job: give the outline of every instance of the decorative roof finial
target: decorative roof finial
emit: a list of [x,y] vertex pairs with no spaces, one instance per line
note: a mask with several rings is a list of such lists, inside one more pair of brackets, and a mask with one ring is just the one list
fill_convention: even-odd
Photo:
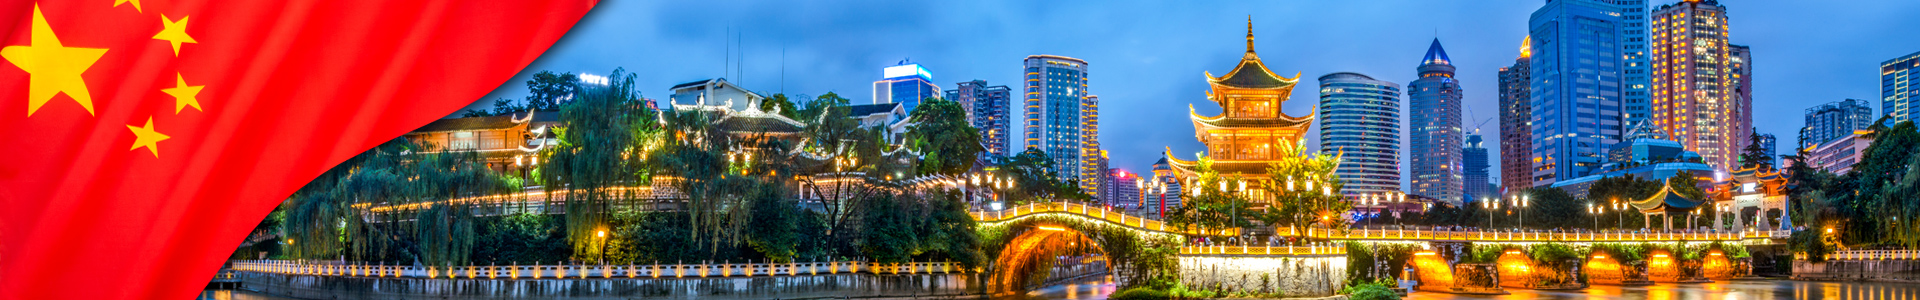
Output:
[[1253,26],[1252,28],[1251,17],[1249,14],[1247,24],[1247,52],[1251,53],[1254,52],[1254,36],[1252,32]]

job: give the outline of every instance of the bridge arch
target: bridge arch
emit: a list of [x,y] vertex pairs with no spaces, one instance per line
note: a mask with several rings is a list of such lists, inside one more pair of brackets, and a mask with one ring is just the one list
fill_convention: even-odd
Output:
[[1148,282],[1157,276],[1176,276],[1178,264],[1176,256],[1185,240],[1183,235],[1170,232],[1155,231],[1079,214],[1058,212],[1025,215],[994,221],[982,221],[978,227],[985,242],[982,248],[990,254],[989,280],[994,294],[1017,293],[1045,278],[1054,256],[1098,254],[1106,258],[1108,271],[1120,286],[1125,287]]

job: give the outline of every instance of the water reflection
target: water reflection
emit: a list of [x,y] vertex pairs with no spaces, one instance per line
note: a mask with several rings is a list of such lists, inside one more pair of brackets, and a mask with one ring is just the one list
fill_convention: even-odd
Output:
[[1099,278],[1091,278],[1086,280],[1051,286],[1031,291],[1024,295],[1005,297],[995,297],[992,299],[1001,300],[1070,299],[1074,300],[1089,299],[1107,299],[1110,294],[1117,292],[1115,283],[1110,276],[1103,276]]
[[1422,292],[1411,295],[1407,299],[1433,300],[1444,299],[1621,299],[1644,300],[1713,299],[1749,299],[1764,300],[1813,299],[1913,299],[1920,298],[1920,285],[1913,284],[1858,282],[1810,282],[1777,280],[1773,281],[1740,281],[1692,284],[1662,284],[1640,287],[1598,286],[1578,291],[1546,291],[1519,289],[1508,289],[1509,295],[1491,296],[1475,296]]
[[295,298],[278,297],[255,293],[244,291],[225,289],[209,289],[202,292],[199,296],[194,299],[199,300],[294,300]]
[[[1686,300],[1699,299],[1708,300],[1731,299],[1780,300],[1799,299],[1920,299],[1920,284],[1856,282],[1812,282],[1779,280],[1775,281],[1740,281],[1692,284],[1661,284],[1639,287],[1597,286],[1583,290],[1571,291],[1547,291],[1520,289],[1508,289],[1509,295],[1488,296],[1459,295],[1428,292],[1416,292],[1406,299],[1430,300],[1451,299],[1615,299],[1638,300]],[[1058,299],[1062,300],[1105,299],[1117,290],[1110,276],[1042,288],[1019,296],[994,298],[999,299],[1021,300]],[[294,298],[277,297],[244,291],[228,290],[205,290],[196,300],[293,300]]]

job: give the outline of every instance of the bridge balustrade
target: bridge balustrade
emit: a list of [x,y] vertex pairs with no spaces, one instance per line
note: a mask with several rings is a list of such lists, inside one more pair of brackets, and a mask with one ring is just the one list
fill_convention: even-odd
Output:
[[1612,231],[1590,232],[1491,231],[1427,230],[1415,229],[1355,228],[1343,230],[1320,228],[1310,228],[1306,230],[1307,237],[1341,240],[1428,240],[1451,241],[1514,242],[1631,242],[1654,241],[1722,241],[1762,240],[1787,237],[1791,234],[1786,231],[1706,232],[1617,232]]
[[[1824,256],[1828,260],[1913,260],[1920,259],[1920,250],[1845,250],[1843,251],[1835,251]],[[1796,259],[1805,259],[1806,256],[1804,252],[1798,252],[1794,255]]]
[[329,261],[254,260],[232,261],[232,270],[267,273],[351,277],[438,278],[465,279],[656,278],[788,276],[851,273],[888,274],[929,274],[976,273],[984,271],[978,268],[969,269],[954,262],[923,262],[887,263],[856,261],[792,263],[722,263],[623,265],[579,265],[441,266],[397,266]]
[[1184,255],[1346,255],[1346,248],[1342,246],[1253,246],[1241,245],[1235,246],[1217,245],[1215,246],[1189,246],[1181,248],[1179,254]]
[[1129,215],[1121,211],[1112,210],[1105,207],[1065,202],[1044,202],[1022,205],[996,211],[973,210],[968,213],[978,222],[995,222],[1014,219],[1032,215],[1053,213],[1068,214],[1097,219],[1127,227],[1151,231],[1197,235],[1207,235],[1228,236],[1239,235],[1241,231],[1237,228],[1217,229],[1202,228],[1184,229],[1178,226],[1171,226],[1159,220],[1153,220],[1138,216]]

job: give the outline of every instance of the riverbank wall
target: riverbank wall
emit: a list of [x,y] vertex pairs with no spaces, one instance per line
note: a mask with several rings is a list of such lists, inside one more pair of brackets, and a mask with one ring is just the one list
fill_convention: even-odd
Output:
[[1198,289],[1229,293],[1246,292],[1293,297],[1317,297],[1332,296],[1345,284],[1347,259],[1344,253],[1336,254],[1278,256],[1266,255],[1195,255],[1187,254],[1179,256],[1179,278],[1190,289]]
[[1920,260],[1827,260],[1823,262],[1811,262],[1807,260],[1801,259],[1792,261],[1792,279],[1797,280],[1826,281],[1863,281],[1913,283],[1920,283]]
[[463,299],[476,300],[499,299],[711,299],[717,300],[756,299],[986,299],[986,274],[832,274],[758,277],[656,278],[476,279],[365,277],[288,274],[243,271],[236,274],[243,282],[244,289],[266,294],[303,299]]

